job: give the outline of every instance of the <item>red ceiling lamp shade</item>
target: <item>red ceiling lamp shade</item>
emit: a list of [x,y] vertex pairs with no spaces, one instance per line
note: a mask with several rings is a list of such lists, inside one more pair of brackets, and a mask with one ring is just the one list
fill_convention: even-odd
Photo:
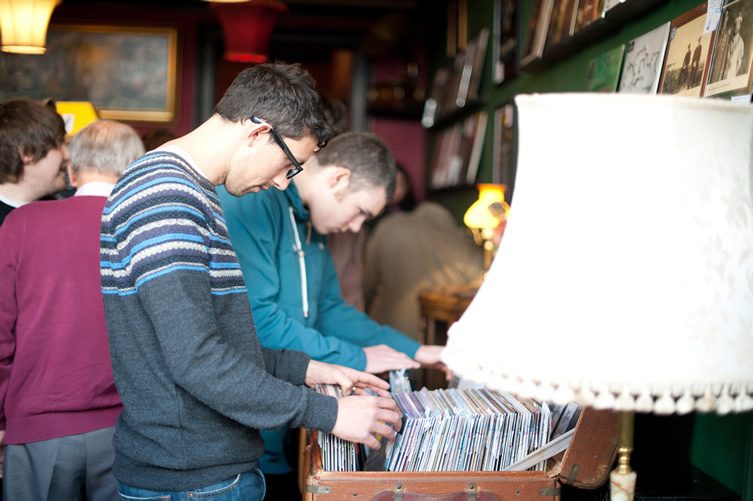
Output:
[[211,6],[219,18],[223,29],[225,45],[224,59],[231,62],[254,63],[262,63],[268,60],[267,56],[270,37],[279,13],[288,9],[284,3],[274,0],[249,0],[238,2],[222,2],[212,1]]

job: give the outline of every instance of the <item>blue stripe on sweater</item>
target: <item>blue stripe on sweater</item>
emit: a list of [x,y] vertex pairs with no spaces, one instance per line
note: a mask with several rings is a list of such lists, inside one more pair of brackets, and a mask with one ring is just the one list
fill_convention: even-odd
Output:
[[149,239],[134,246],[123,260],[111,262],[110,266],[107,266],[107,262],[101,262],[102,266],[106,268],[117,269],[123,269],[130,263],[134,255],[145,248],[169,241],[185,241],[199,243],[203,243],[204,239],[199,236],[187,234],[171,233]]
[[[139,185],[128,191],[118,193],[117,197],[119,200],[111,206],[105,208],[103,212],[104,215],[108,215],[125,202],[139,193],[156,185],[162,185],[168,183],[173,183],[185,185],[191,189],[191,191],[198,191],[195,182],[191,182],[179,177],[162,177]],[[122,183],[121,186],[125,186]]]
[[165,212],[182,212],[194,215],[196,216],[205,222],[207,221],[203,213],[192,208],[179,205],[170,205],[170,206],[151,209],[137,216],[130,220],[123,226],[115,231],[115,235],[116,237],[129,230],[132,225],[147,217]]

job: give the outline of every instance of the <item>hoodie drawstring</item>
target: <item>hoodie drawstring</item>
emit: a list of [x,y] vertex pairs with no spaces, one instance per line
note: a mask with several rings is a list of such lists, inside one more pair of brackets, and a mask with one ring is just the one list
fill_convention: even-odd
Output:
[[294,209],[289,206],[289,212],[295,243],[293,247],[294,252],[298,255],[299,264],[301,279],[301,289],[303,314],[304,318],[308,318],[309,314],[309,307],[307,291],[307,279],[305,259],[305,253],[302,247],[298,230],[294,215]]

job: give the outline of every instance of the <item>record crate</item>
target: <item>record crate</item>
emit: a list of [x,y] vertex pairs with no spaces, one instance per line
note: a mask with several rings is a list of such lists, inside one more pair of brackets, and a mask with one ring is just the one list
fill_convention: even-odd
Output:
[[339,472],[323,471],[321,453],[315,432],[310,432],[301,459],[302,466],[303,500],[310,501],[364,500],[383,501],[456,501],[465,500],[484,501],[507,500],[560,500],[561,484],[590,489],[597,488],[607,480],[616,453],[619,430],[619,414],[609,411],[597,411],[590,408],[584,408],[577,422],[572,440],[559,465],[546,471],[476,471],[408,472],[373,471]]

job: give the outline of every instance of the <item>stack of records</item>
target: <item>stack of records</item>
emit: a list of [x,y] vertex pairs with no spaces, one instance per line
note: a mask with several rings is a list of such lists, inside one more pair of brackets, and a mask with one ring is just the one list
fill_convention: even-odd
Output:
[[[358,471],[362,462],[360,457],[361,449],[360,445],[339,438],[329,433],[319,432],[318,437],[318,443],[322,452],[322,466],[325,471],[339,472],[346,471]],[[316,391],[323,394],[333,396],[339,399],[344,396],[343,392],[340,386],[326,384],[328,385],[316,385]]]
[[[448,390],[429,391],[425,389],[417,392],[392,393],[404,416],[402,431],[388,449],[384,469],[391,471],[501,471],[513,464],[547,443],[549,437],[551,416],[547,404],[540,404],[528,399],[520,400],[509,394],[486,389]],[[541,461],[531,469],[544,470],[545,461]]]

